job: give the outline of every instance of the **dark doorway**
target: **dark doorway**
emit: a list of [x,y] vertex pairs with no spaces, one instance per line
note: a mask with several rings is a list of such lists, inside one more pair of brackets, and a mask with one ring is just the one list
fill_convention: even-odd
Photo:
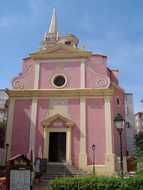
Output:
[[49,141],[49,162],[64,162],[66,159],[66,133],[64,132],[50,132]]

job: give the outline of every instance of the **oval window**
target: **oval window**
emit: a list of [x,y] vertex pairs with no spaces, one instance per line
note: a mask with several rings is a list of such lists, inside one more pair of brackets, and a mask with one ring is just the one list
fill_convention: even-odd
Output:
[[61,75],[58,75],[53,78],[53,82],[54,86],[58,87],[62,87],[65,86],[66,82],[66,80],[65,76]]

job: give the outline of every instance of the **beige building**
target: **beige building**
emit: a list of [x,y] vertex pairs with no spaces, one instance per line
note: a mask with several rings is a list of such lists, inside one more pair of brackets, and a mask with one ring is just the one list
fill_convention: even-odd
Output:
[[134,141],[134,137],[136,133],[135,126],[134,112],[133,99],[133,94],[131,93],[125,93],[125,115],[126,125],[127,141],[127,146],[129,155],[132,155],[134,153],[135,147]]
[[7,104],[8,96],[3,89],[0,89],[0,122],[8,120],[7,119]]
[[138,132],[143,131],[143,112],[138,112],[134,115],[135,119],[135,125],[136,133],[140,133]]

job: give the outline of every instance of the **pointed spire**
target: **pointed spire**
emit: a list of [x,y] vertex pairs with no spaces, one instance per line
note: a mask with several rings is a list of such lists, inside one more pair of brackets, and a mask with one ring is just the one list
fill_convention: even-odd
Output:
[[56,34],[57,32],[57,19],[56,14],[56,10],[54,7],[53,12],[53,14],[51,20],[51,22],[49,28],[49,32],[47,33],[51,33]]
[[53,12],[49,28],[49,31],[44,34],[44,38],[42,44],[42,48],[45,49],[50,45],[52,45],[56,43],[59,38],[59,35],[57,31],[57,22],[56,11],[54,7]]

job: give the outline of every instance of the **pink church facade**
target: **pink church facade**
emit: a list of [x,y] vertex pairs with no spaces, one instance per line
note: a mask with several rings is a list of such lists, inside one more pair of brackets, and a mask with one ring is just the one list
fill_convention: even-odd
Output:
[[[7,91],[10,99],[6,141],[9,145],[9,157],[13,156],[20,153],[29,156],[32,150],[34,159],[38,157],[45,159],[49,162],[65,162],[72,165],[77,168],[87,171],[92,171],[93,157],[92,145],[96,144],[95,159],[96,170],[98,174],[113,174],[118,170],[119,144],[119,137],[114,125],[114,118],[119,112],[124,118],[124,92],[118,83],[117,71],[107,68],[107,56],[92,53],[78,48],[79,41],[72,33],[62,37],[58,36],[56,25],[56,16],[53,14],[49,31],[44,38],[42,47],[38,52],[31,54],[23,60],[23,66],[22,73],[12,81],[12,89]],[[126,133],[124,129],[123,138],[124,166],[126,168]]]

